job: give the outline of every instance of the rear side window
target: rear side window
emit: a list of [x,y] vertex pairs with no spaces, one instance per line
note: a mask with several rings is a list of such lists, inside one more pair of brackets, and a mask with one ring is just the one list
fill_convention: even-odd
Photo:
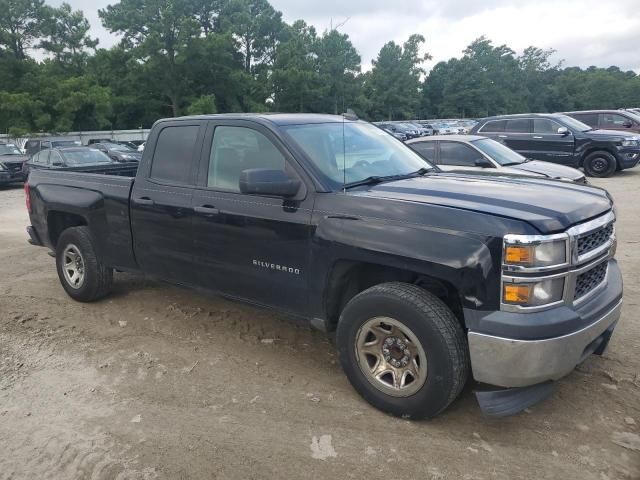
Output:
[[622,128],[625,124],[630,122],[630,120],[623,116],[618,114],[610,114],[606,113],[604,114],[600,114],[600,125],[606,128]]
[[513,120],[508,120],[506,124],[505,131],[509,133],[530,133],[530,123],[529,119],[511,119]]
[[196,147],[196,142],[199,129],[198,125],[186,125],[184,126],[172,126],[166,127],[160,131],[157,141],[152,162],[150,177],[154,179],[174,184],[190,184],[190,173]]
[[495,121],[489,121],[478,131],[486,133],[496,133],[505,132],[506,120],[497,120]]
[[574,114],[570,116],[572,116],[576,119],[592,127],[597,127],[598,125],[598,114],[596,113],[586,113],[582,114]]
[[440,142],[440,160],[439,164],[444,165],[449,165],[471,167],[476,166],[476,160],[482,159],[482,155],[473,148],[461,143],[447,142]]
[[435,150],[436,142],[420,142],[409,144],[409,146],[421,156],[426,159],[432,162],[435,162]]

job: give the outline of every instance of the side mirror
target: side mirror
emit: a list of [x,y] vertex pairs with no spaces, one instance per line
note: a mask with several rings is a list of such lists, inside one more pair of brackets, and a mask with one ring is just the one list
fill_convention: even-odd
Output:
[[57,167],[61,167],[65,165],[62,162],[58,161],[54,161],[53,163],[52,161],[52,166]]
[[630,121],[626,121],[621,125],[625,128],[631,128],[633,125],[634,124]]
[[282,170],[262,169],[248,169],[241,172],[239,183],[240,191],[245,194],[252,194],[269,196],[288,197],[293,197],[299,192],[301,185],[300,180],[291,178]]
[[557,131],[558,134],[565,136],[569,134],[570,133],[568,129],[569,128],[563,127],[559,127]]
[[477,167],[486,168],[492,168],[495,166],[485,158],[479,158],[474,161],[474,165]]

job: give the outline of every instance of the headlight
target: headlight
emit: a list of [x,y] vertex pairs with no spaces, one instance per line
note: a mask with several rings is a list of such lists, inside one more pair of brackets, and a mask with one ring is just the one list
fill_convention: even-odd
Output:
[[565,278],[556,278],[554,279],[547,279],[535,282],[519,283],[510,283],[507,281],[503,282],[503,292],[502,290],[503,303],[507,305],[514,305],[522,307],[534,307],[552,304],[563,300]]
[[636,147],[640,146],[640,139],[638,138],[630,138],[622,141],[622,146],[625,147]]
[[564,266],[568,263],[568,239],[566,235],[562,234],[557,236],[552,236],[546,237],[542,236],[508,235],[504,237],[503,258],[503,265],[506,267],[515,267],[514,270],[524,270],[547,269]]

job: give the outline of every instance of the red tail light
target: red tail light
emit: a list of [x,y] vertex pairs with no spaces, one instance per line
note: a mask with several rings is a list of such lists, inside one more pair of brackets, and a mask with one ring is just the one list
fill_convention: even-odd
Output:
[[29,185],[25,180],[24,187],[25,194],[26,206],[29,214],[32,212],[30,194],[30,189]]

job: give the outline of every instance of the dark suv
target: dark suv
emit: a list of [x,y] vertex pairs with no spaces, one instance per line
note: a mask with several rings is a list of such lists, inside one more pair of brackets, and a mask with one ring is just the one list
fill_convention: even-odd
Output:
[[566,112],[566,114],[596,129],[627,131],[636,133],[640,133],[640,115],[630,111],[618,110],[594,110],[590,111],[586,111]]
[[471,130],[470,134],[481,135],[495,139],[528,158],[562,164],[574,167],[583,167],[587,175],[595,177],[606,177],[612,175],[615,171],[635,167],[640,160],[640,136],[634,133],[605,130],[595,130],[589,126],[567,115],[561,114],[521,114],[491,117],[480,120]]

